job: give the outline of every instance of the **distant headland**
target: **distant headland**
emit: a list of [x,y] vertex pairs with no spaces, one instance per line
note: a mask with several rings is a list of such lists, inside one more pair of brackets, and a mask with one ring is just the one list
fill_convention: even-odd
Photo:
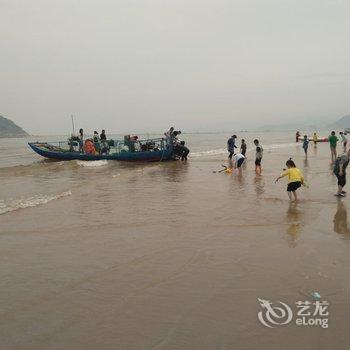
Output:
[[18,126],[12,121],[2,116],[0,116],[0,138],[16,138],[29,136],[27,132],[25,132],[22,128]]

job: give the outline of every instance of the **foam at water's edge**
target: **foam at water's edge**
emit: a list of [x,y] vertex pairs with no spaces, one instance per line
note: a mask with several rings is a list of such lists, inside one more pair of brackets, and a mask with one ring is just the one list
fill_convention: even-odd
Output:
[[[202,151],[190,153],[191,158],[192,157],[211,156],[225,154],[227,153],[227,149],[221,148],[223,149],[215,149],[206,151]],[[296,146],[301,146],[301,144],[291,143],[287,143],[285,144],[278,144],[262,145],[265,151],[268,150],[274,149],[281,148]],[[248,148],[247,152],[250,152],[256,149],[252,147]]]
[[108,161],[106,160],[99,160],[95,161],[77,161],[77,163],[79,166],[88,167],[97,167],[104,166],[108,164]]
[[22,209],[39,206],[40,205],[46,204],[54,200],[64,197],[72,195],[72,191],[68,191],[55,195],[38,195],[25,199],[16,200],[11,202],[7,204],[2,201],[0,201],[0,215],[3,214],[21,209]]

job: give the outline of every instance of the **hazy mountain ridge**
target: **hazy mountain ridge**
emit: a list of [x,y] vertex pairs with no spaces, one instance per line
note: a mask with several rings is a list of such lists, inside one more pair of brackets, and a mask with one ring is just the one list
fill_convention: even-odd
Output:
[[14,122],[2,116],[0,116],[0,138],[7,138],[24,137],[28,136],[28,133],[24,131],[21,127],[17,126]]
[[303,130],[308,130],[313,131],[311,130],[330,129],[334,129],[339,131],[350,127],[350,115],[346,115],[333,122],[323,120],[318,122],[314,120],[307,122],[299,122],[284,124],[268,124],[258,127],[257,130],[262,131],[293,131],[302,129]]
[[346,115],[341,118],[333,123],[329,124],[329,128],[330,127],[337,129],[341,129],[350,128],[350,115]]

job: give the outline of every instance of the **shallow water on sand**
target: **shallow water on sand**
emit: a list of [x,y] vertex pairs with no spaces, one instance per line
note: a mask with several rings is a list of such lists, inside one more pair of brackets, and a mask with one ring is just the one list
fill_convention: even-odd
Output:
[[[25,140],[16,150],[17,158],[0,158],[0,257],[0,337],[3,349],[311,349],[348,349],[348,325],[350,280],[350,230],[347,217],[349,207],[348,198],[338,200],[333,196],[337,181],[332,177],[328,144],[311,145],[307,162],[302,150],[287,133],[266,133],[258,135],[265,149],[262,176],[254,174],[254,154],[248,151],[248,160],[242,175],[216,173],[226,161],[225,145],[228,134],[183,135],[192,151],[190,161],[143,164],[107,162],[45,162],[25,148]],[[328,329],[291,325],[269,329],[259,323],[257,314],[260,309],[257,299],[280,300],[291,305],[300,300],[310,300],[314,290],[330,303],[330,325]],[[273,183],[290,156],[304,172],[310,187],[299,190],[300,203],[288,203],[285,182]],[[242,133],[250,145],[255,135]],[[1,140],[0,148],[10,147]]]

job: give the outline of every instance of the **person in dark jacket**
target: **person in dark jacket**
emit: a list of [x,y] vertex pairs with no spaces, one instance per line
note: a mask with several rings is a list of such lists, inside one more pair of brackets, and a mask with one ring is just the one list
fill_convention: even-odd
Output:
[[235,148],[237,148],[236,144],[235,146],[235,142],[237,138],[237,136],[236,135],[232,135],[228,140],[227,143],[227,147],[229,154],[228,158],[231,159],[234,154]]
[[107,139],[107,138],[105,130],[102,130],[101,134],[100,135],[100,140],[102,141],[106,141]]
[[108,154],[110,149],[110,147],[107,138],[105,130],[102,130],[101,135],[100,133],[101,149],[101,154]]

